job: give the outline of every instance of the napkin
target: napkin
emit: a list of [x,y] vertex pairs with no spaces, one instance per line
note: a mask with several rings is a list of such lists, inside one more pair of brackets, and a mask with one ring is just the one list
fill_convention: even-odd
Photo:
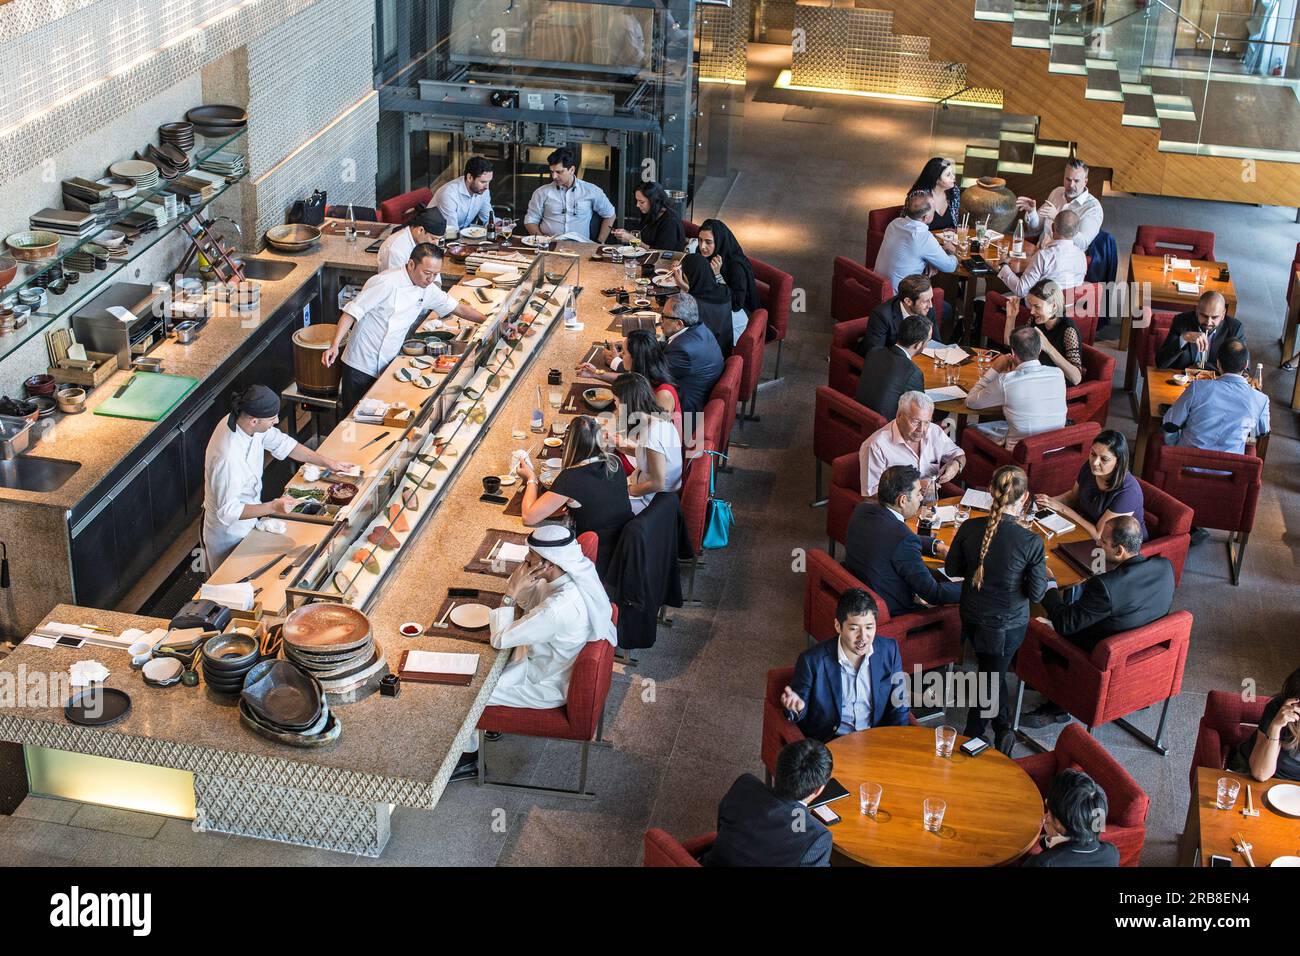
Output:
[[202,584],[200,590],[200,598],[210,600],[234,610],[246,611],[251,610],[254,604],[254,589],[251,581],[238,584]]
[[103,681],[111,673],[102,663],[92,660],[84,660],[73,663],[70,668],[70,682],[72,687],[82,687]]
[[931,389],[927,389],[925,393],[933,401],[937,403],[952,400],[962,400],[966,398],[968,393],[959,386],[948,386]]
[[936,506],[932,527],[939,528],[945,523],[950,524],[954,523],[956,515],[957,509],[955,505]]
[[284,520],[267,516],[263,516],[257,520],[256,525],[258,529],[271,534],[283,534],[287,529],[287,525]]
[[1174,280],[1174,285],[1179,292],[1186,294],[1198,294],[1200,289],[1197,283],[1192,281]]
[[1171,269],[1189,269],[1193,268],[1191,260],[1177,257],[1171,257],[1170,264]]
[[527,546],[510,542],[502,542],[496,552],[496,556],[504,561],[517,563],[523,561],[527,558],[529,550]]

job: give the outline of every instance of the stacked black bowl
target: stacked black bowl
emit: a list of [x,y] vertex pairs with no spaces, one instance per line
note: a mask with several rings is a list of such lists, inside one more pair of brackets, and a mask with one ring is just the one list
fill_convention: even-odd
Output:
[[320,746],[337,739],[342,727],[330,710],[322,685],[317,679],[290,661],[284,660],[265,660],[256,665],[247,673],[239,704],[241,721],[253,731],[269,739],[292,746],[307,747]]
[[260,643],[254,635],[233,630],[211,638],[202,647],[202,667],[204,682],[214,692],[232,696],[240,693],[243,688],[246,676],[260,658]]

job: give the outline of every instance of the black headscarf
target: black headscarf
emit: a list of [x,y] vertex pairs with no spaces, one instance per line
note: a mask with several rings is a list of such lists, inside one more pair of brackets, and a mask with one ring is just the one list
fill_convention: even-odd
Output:
[[731,294],[726,285],[715,275],[709,262],[703,255],[692,253],[684,256],[681,263],[682,273],[688,283],[688,292],[699,301],[715,303],[725,302],[730,303]]
[[721,220],[709,219],[701,224],[701,230],[709,230],[714,238],[715,254],[722,257],[722,275],[731,289],[733,309],[742,309],[751,314],[761,305],[752,266],[735,236]]
[[274,391],[265,385],[255,384],[248,387],[242,392],[232,392],[232,410],[227,420],[228,426],[233,432],[239,415],[245,414],[255,418],[272,418],[280,413],[281,401]]

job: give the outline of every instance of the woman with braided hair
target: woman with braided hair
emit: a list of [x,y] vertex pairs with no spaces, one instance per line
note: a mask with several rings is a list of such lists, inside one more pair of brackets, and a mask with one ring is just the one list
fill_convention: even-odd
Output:
[[976,653],[979,695],[968,709],[965,735],[985,737],[988,717],[993,715],[996,748],[1009,755],[1015,740],[1010,724],[1011,709],[1007,673],[1026,632],[1031,602],[1040,601],[1052,583],[1047,572],[1043,540],[1020,521],[1030,498],[1026,472],[1012,465],[995,470],[989,490],[994,502],[989,517],[971,518],[958,529],[946,559],[947,575],[964,578],[960,606],[963,640],[971,641]]

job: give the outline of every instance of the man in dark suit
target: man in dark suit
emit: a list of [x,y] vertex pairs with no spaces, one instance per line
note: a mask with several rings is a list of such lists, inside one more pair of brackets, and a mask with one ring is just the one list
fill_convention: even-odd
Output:
[[[1109,558],[1117,563],[1113,569],[1087,579],[1078,589],[1078,596],[1070,602],[1057,588],[1049,589],[1041,600],[1054,628],[1061,636],[1086,652],[1091,652],[1099,642],[1112,635],[1144,626],[1168,615],[1171,611],[1175,588],[1174,571],[1171,563],[1163,557],[1145,557],[1141,555],[1142,533],[1137,518],[1125,514],[1106,523],[1101,543]],[[1034,711],[1022,717],[1021,724],[1033,728],[1070,721],[1069,715],[1048,700]]]
[[847,589],[837,602],[835,627],[838,639],[823,641],[799,655],[791,684],[784,689],[781,699],[788,720],[797,724],[806,737],[827,742],[837,736],[877,726],[902,726],[908,724],[908,702],[910,695],[897,643],[893,639],[876,635],[877,606],[872,596],[860,588]]
[[806,739],[786,744],[777,757],[774,786],[769,788],[751,774],[743,774],[732,786],[719,805],[715,845],[700,859],[704,866],[829,866],[832,844],[832,834],[807,808],[823,790],[834,769],[831,754],[824,745],[814,740]]
[[897,342],[891,346],[874,349],[867,354],[855,397],[858,403],[877,412],[887,420],[896,417],[899,399],[905,393],[911,391],[924,391],[924,375],[913,358],[922,351],[929,340],[931,322],[923,316],[908,316],[902,321]]
[[860,354],[865,355],[873,349],[892,346],[896,343],[902,322],[908,315],[922,315],[931,322],[930,338],[940,340],[940,324],[933,307],[934,295],[930,279],[921,275],[910,275],[901,281],[894,297],[882,302],[870,313],[866,332],[861,343]]
[[916,597],[933,606],[958,603],[961,593],[961,583],[948,581],[940,582],[924,563],[922,556],[945,557],[948,546],[937,538],[917,536],[905,522],[919,513],[923,500],[919,469],[899,464],[886,469],[881,475],[877,502],[865,500],[856,506],[847,528],[845,568],[884,599],[892,616],[918,610]]
[[1225,343],[1235,338],[1245,338],[1241,321],[1227,315],[1226,301],[1220,292],[1208,291],[1201,295],[1195,310],[1175,315],[1165,339],[1157,351],[1156,362],[1158,368],[1176,370],[1198,366],[1201,354],[1205,353],[1205,368],[1215,369],[1220,349]]
[[708,396],[722,374],[723,358],[717,339],[700,321],[697,302],[692,295],[679,293],[668,298],[662,314],[661,326],[667,338],[664,355],[672,373],[684,412],[701,412],[708,400]]

